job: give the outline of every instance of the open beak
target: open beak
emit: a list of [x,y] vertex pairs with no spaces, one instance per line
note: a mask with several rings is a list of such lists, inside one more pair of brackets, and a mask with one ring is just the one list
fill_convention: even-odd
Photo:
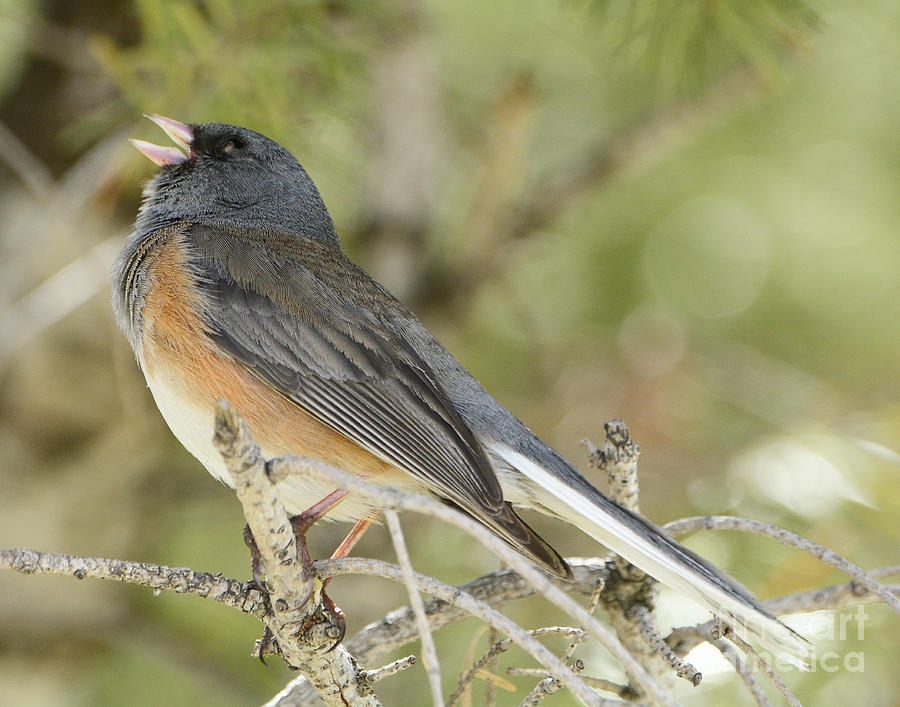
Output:
[[154,114],[145,114],[145,116],[162,128],[172,141],[185,150],[188,154],[175,147],[161,146],[141,140],[130,139],[131,144],[152,161],[159,166],[180,164],[188,160],[192,154],[191,145],[194,136],[193,129],[190,125],[182,123],[173,119]]

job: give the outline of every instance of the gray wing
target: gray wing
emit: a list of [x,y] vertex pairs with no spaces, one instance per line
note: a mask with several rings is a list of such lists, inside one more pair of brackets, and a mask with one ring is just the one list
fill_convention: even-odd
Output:
[[[571,576],[565,561],[513,511],[503,497],[501,486],[483,448],[448,397],[429,366],[391,318],[406,310],[339,251],[297,236],[266,232],[237,234],[217,227],[195,225],[188,233],[192,265],[204,292],[209,335],[221,348],[309,414],[357,444],[421,481],[445,500],[462,507],[516,549],[561,577]],[[278,242],[280,255],[272,257],[273,240]]]
[[209,284],[211,297],[207,317],[216,343],[309,413],[376,455],[426,482],[448,498],[471,510],[499,511],[503,503],[501,488],[482,451],[443,393],[401,342],[392,341],[366,324],[364,313],[351,311],[333,312],[313,323],[286,311],[265,296],[246,289],[229,279],[217,278]]

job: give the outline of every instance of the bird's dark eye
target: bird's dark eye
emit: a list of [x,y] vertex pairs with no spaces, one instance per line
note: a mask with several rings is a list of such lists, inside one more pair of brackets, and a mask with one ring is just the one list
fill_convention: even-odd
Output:
[[232,136],[221,142],[218,146],[216,150],[217,155],[226,158],[233,156],[245,147],[245,143],[240,137]]

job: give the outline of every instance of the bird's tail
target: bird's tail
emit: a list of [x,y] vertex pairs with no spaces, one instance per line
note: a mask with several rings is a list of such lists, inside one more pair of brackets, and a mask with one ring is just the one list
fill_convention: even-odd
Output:
[[550,460],[561,466],[559,475],[552,473],[528,457],[504,445],[498,445],[491,449],[513,467],[532,480],[539,490],[540,503],[554,514],[568,521],[662,583],[697,602],[739,630],[744,629],[762,645],[776,653],[796,657],[808,651],[808,644],[805,639],[764,609],[750,592],[735,580],[699,556],[668,537],[663,531],[641,516],[613,502],[597,490],[559,456]]

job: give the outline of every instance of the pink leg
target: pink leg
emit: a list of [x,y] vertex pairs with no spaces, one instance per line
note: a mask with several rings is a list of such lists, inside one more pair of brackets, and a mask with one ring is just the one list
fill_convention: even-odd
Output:
[[[348,491],[339,489],[333,492],[290,520],[295,536],[299,557],[307,577],[311,577],[313,573],[312,563],[305,538],[305,534],[310,528],[348,495]],[[324,591],[326,580],[322,588],[322,599],[325,610],[332,615],[332,619],[338,633],[337,639],[329,650],[333,650],[343,639],[346,628],[346,624],[343,612],[330,599]],[[265,586],[261,574],[259,551],[248,525],[244,531],[244,538],[251,552],[251,566],[255,583],[261,590],[265,591]],[[371,521],[362,526],[360,521],[351,531],[350,535],[342,542],[338,550],[345,554],[350,551]],[[265,665],[265,656],[275,651],[273,637],[267,626],[260,641],[259,650],[259,658]]]
[[365,532],[372,524],[377,516],[378,510],[373,517],[363,518],[356,523],[345,538],[334,552],[331,557],[333,559],[341,558],[347,556],[360,539]]
[[338,489],[333,492],[299,514],[291,518],[291,522],[296,534],[304,534],[312,525],[323,517],[350,493],[345,490]]

